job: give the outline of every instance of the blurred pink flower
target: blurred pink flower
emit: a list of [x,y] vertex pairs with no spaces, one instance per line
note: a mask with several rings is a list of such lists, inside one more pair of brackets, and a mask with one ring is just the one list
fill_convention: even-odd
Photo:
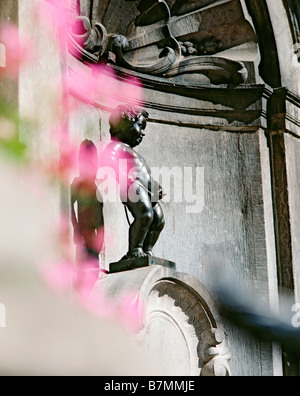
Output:
[[65,51],[66,49],[68,35],[72,28],[74,24],[75,16],[73,12],[71,7],[69,6],[70,2],[67,0],[44,0],[38,4],[36,12],[39,21],[50,31],[56,28],[58,33],[59,43],[61,50]]
[[70,290],[73,284],[74,274],[74,267],[72,263],[68,261],[62,261],[64,260],[52,263],[45,263],[39,267],[40,275],[41,273],[42,278],[50,288],[56,292],[60,293],[65,291]]
[[142,328],[143,324],[144,311],[143,306],[136,293],[129,291],[122,296],[119,307],[119,319],[122,325],[124,325],[127,330],[133,333],[137,333]]
[[[127,199],[132,185],[133,185],[135,168],[134,159],[132,154],[124,151],[118,140],[116,138],[104,147],[101,151],[101,154],[99,160],[99,167],[98,176],[99,188],[102,192],[103,200],[109,199],[114,199],[115,195],[119,193],[122,199]],[[133,186],[132,190],[134,190]]]
[[69,223],[70,221],[68,213],[64,212],[62,212],[57,222],[54,222],[53,227],[53,231],[55,235],[55,241],[57,245],[57,251],[60,252],[61,256],[67,259],[67,260],[71,260],[72,258],[73,253],[70,235]]
[[120,85],[116,77],[114,70],[108,66],[99,64],[101,65],[92,65],[92,71],[95,81],[95,86],[96,90],[95,101],[99,102],[103,104],[108,107],[112,108],[117,106],[119,99],[120,94],[119,85]]
[[143,91],[142,86],[139,80],[133,77],[120,81],[111,67],[102,64],[92,65],[88,66],[78,64],[67,71],[63,78],[63,90],[64,94],[63,99],[63,108],[73,110],[68,101],[70,95],[75,97],[86,104],[95,105],[100,104],[112,109],[118,106],[121,102],[125,102],[130,105],[135,105],[142,106],[143,102]]
[[[89,66],[76,62],[71,68],[66,70],[62,78],[62,96],[60,106],[64,115],[77,110],[78,103],[71,98],[78,98],[82,102],[91,105],[99,104],[110,109],[115,108],[121,102],[125,102],[130,105],[137,105],[142,106],[143,102],[143,91],[141,83],[137,78],[133,77],[119,79],[116,75],[115,71],[109,66],[102,64],[89,65]],[[59,43],[62,53],[62,57],[66,55],[68,38],[72,31],[83,28],[78,27],[76,23],[75,7],[71,7],[69,0],[43,0],[37,7],[37,13],[38,19],[44,28],[48,28],[52,33],[55,28],[58,30]]]
[[51,134],[54,141],[58,147],[59,151],[59,155],[54,158],[50,159],[50,161],[45,160],[42,164],[42,166],[46,174],[52,178],[59,180],[62,183],[68,183],[71,176],[77,171],[78,165],[78,145],[76,141],[71,138],[68,132],[66,127],[62,125],[58,125],[53,127]]
[[96,81],[91,72],[90,68],[78,64],[77,66],[73,66],[71,70],[67,70],[63,76],[62,80],[63,94],[64,94],[63,101],[63,106],[67,109],[69,105],[68,99],[70,95],[75,97],[84,103],[89,104],[93,104],[96,93]]
[[74,286],[80,298],[86,298],[89,294],[94,286],[99,277],[99,260],[87,260],[76,265],[76,268],[74,282]]
[[63,260],[52,263],[45,263],[39,267],[39,272],[46,285],[56,293],[63,293],[73,291],[73,301],[94,316],[100,318],[106,318],[114,321],[120,324],[130,332],[137,333],[142,329],[145,309],[143,305],[134,291],[128,291],[117,301],[107,296],[101,286],[101,281],[97,283],[97,288],[94,288],[96,282],[100,279],[102,274],[94,261],[87,261],[79,267],[67,260]]
[[[124,327],[128,331],[132,333],[137,333],[143,328],[144,312],[144,306],[133,291],[128,291],[117,301],[105,294],[104,290],[101,287],[101,280],[97,285],[97,289],[91,289],[95,283],[93,278],[92,280],[92,275],[87,272],[83,275],[79,272],[79,276],[81,277],[82,287],[77,288],[77,292],[78,303],[93,315],[97,317],[105,317],[118,323]],[[91,277],[89,281],[87,279]]]
[[130,77],[126,79],[125,83],[122,84],[121,89],[120,95],[126,103],[130,105],[143,106],[144,99],[143,96],[143,89],[140,80],[134,77]]
[[101,318],[108,318],[112,320],[117,320],[118,316],[118,312],[117,311],[116,306],[110,298],[106,295],[101,287],[97,287],[96,291],[88,287],[88,282],[85,282],[84,286],[78,289],[77,298],[78,304],[85,308],[91,314],[96,317]]
[[92,71],[96,81],[96,101],[102,103],[110,108],[116,108],[121,102],[125,102],[129,105],[136,105],[141,106],[143,102],[143,91],[141,82],[136,77],[131,77],[123,79],[119,79],[113,69],[108,66],[99,64],[101,65],[92,65]]
[[6,23],[0,30],[0,41],[4,44],[5,48],[5,62],[6,66],[0,69],[0,78],[1,74],[6,75],[11,78],[17,78],[20,70],[20,68],[33,63],[36,59],[34,50],[34,46],[30,39],[26,36],[24,34],[20,34],[19,30],[14,24]]

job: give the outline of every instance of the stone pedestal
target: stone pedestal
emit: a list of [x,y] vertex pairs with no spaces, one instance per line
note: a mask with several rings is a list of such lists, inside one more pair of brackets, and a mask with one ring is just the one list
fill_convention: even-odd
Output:
[[147,257],[133,258],[134,259],[123,260],[109,264],[109,273],[113,273],[131,270],[144,267],[147,267],[151,265],[160,265],[168,268],[175,269],[176,269],[176,266],[174,262],[160,258],[148,256]]
[[143,323],[142,328],[136,336],[138,341],[146,350],[153,362],[153,367],[157,369],[157,375],[175,376],[230,376],[230,371],[228,363],[231,356],[224,330],[215,303],[204,286],[195,278],[187,274],[181,273],[162,265],[151,265],[131,271],[123,271],[105,276],[96,285],[94,290],[97,299],[97,290],[101,296],[104,291],[109,299],[117,303],[128,293],[136,295],[143,317]]

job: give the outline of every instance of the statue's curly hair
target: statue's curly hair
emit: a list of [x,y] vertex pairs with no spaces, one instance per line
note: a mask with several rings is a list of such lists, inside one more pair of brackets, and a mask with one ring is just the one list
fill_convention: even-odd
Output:
[[137,106],[123,105],[119,105],[112,113],[109,119],[110,128],[110,132],[111,136],[116,137],[120,133],[130,128],[132,122],[134,122],[138,117],[142,116],[146,119],[148,119],[149,115],[147,111]]

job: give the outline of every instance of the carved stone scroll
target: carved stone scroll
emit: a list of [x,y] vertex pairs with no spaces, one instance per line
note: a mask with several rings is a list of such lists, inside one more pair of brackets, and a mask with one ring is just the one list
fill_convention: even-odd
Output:
[[80,56],[84,59],[94,63],[98,62],[100,57],[106,49],[108,40],[107,32],[104,26],[100,23],[96,23],[94,27],[91,26],[91,22],[87,17],[83,16],[77,16],[75,20],[75,28],[69,38],[70,42],[70,52],[76,57]]
[[116,53],[117,59],[120,65],[130,70],[133,70],[140,73],[150,74],[157,75],[162,74],[168,71],[176,61],[176,54],[174,50],[170,47],[166,47],[161,53],[162,59],[158,60],[155,64],[147,66],[138,66],[131,63],[126,60],[124,53],[129,48],[129,44],[127,39],[123,36],[116,36],[113,42],[112,47],[113,52]]
[[[193,1],[148,0],[144,1],[120,0],[91,1],[87,0],[74,0],[77,4],[76,8],[77,15],[73,33],[70,39],[70,50],[72,54],[85,61],[96,63],[114,59],[113,63],[126,69],[146,75],[160,76],[175,81],[181,80],[184,75],[184,81],[195,81],[195,76],[199,76],[199,83],[226,84],[241,84],[247,81],[248,74],[245,64],[228,55],[228,49],[251,43],[252,47],[257,42],[256,35],[251,25],[245,18],[240,0],[216,1]],[[226,56],[221,55],[225,50]]]
[[[143,20],[149,21],[149,14],[151,22],[153,15],[156,19],[158,14],[164,17],[163,35],[164,40],[167,44],[159,54],[159,59],[152,65],[141,66],[128,62],[123,54],[132,48],[129,43],[126,37],[122,36],[116,36],[113,41],[112,46],[112,51],[116,53],[120,65],[128,69],[136,71],[141,73],[157,75],[162,74],[169,70],[171,67],[181,55],[181,50],[178,42],[172,34],[171,23],[171,14],[167,3],[163,0],[155,1],[135,22],[137,24],[143,24]],[[137,48],[137,39],[135,45]]]
[[[225,334],[222,330],[215,327],[216,325],[206,304],[197,294],[184,283],[173,278],[166,278],[158,281],[152,289],[148,297],[145,324],[142,337],[144,342],[149,349],[155,350],[154,344],[156,339],[162,338],[165,343],[165,348],[170,349],[169,353],[172,355],[172,348],[174,348],[173,354],[178,356],[175,366],[170,360],[170,368],[169,375],[230,376],[230,371],[228,362],[231,357]],[[163,355],[160,355],[160,363],[162,368],[168,365]],[[159,350],[162,346],[161,342],[156,344],[158,348],[155,352],[159,357]],[[177,367],[178,360],[182,360],[181,367]],[[163,337],[167,331],[166,338]]]

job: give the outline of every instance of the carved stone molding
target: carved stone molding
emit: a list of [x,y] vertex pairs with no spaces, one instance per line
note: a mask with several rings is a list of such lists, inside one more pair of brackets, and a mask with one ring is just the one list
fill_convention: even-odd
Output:
[[227,339],[215,303],[203,285],[194,277],[157,265],[149,267],[108,275],[100,281],[96,288],[97,294],[97,287],[104,289],[111,299],[118,300],[123,293],[129,290],[134,291],[145,309],[143,324],[141,331],[137,335],[137,341],[142,344],[148,352],[150,358],[160,375],[209,376],[230,376],[229,362],[231,355]]
[[133,70],[137,72],[148,74],[158,75],[163,74],[169,70],[175,62],[177,57],[174,49],[167,47],[161,52],[160,57],[157,62],[151,65],[143,66],[139,66],[129,62],[124,55],[124,52],[129,49],[129,42],[125,36],[116,36],[112,43],[112,51],[116,54],[118,63],[122,66],[130,70]]
[[239,0],[215,1],[189,1],[185,2],[168,0],[139,1],[125,0],[118,1],[114,0],[99,1],[83,0],[72,0],[76,3],[74,7],[77,14],[75,26],[70,38],[70,52],[82,60],[95,63],[104,61],[108,58],[117,65],[142,74],[162,77],[176,81],[182,76],[187,80],[195,81],[192,76],[199,76],[199,82],[217,84],[227,83],[240,84],[247,82],[248,72],[244,62],[231,59],[230,50],[236,47],[256,43],[256,35],[250,23],[246,20]]
[[288,132],[295,136],[299,138],[300,120],[300,96],[290,91],[283,87],[280,88],[275,89],[270,99],[268,106],[269,119],[268,128],[271,131],[281,131],[280,133]]
[[101,23],[97,23],[92,27],[90,20],[85,16],[77,16],[75,19],[75,25],[72,33],[69,37],[69,44],[70,51],[74,56],[94,63],[98,62],[100,57],[104,52],[107,46],[108,39],[107,32],[105,28]]

